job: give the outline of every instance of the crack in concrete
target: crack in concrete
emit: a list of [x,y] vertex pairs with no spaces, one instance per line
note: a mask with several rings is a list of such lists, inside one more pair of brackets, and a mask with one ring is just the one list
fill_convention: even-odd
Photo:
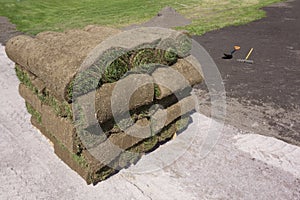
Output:
[[142,189],[136,184],[131,181],[124,176],[122,177],[129,183],[139,190],[143,195],[151,200],[153,200],[152,197],[145,193],[143,189]]

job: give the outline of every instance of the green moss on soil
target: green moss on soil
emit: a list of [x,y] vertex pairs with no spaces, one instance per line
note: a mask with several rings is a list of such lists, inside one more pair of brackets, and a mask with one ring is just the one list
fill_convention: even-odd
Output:
[[22,83],[27,87],[40,99],[42,103],[51,106],[54,110],[56,115],[60,117],[66,117],[72,120],[73,119],[73,115],[71,107],[67,102],[61,102],[59,101],[48,92],[47,91],[39,92],[38,90],[33,84],[28,74],[23,70],[22,70],[20,66],[16,65],[15,68],[16,74],[21,83]]
[[71,102],[73,98],[73,88],[75,79],[74,81],[74,79],[68,84],[67,89],[67,98],[69,102]]
[[[56,138],[55,137],[56,136],[53,136],[58,144],[59,144],[60,148],[63,150],[68,152],[71,156],[74,161],[82,167],[87,168],[89,167],[89,164],[88,163],[82,154],[77,153],[79,154],[77,154],[70,152],[64,144]],[[53,134],[51,133],[50,133],[51,135]]]
[[25,102],[26,107],[28,112],[36,119],[39,124],[43,123],[42,122],[42,119],[41,114],[37,111],[27,102]]
[[192,122],[191,117],[187,115],[183,116],[182,116],[180,120],[176,121],[176,124],[175,122],[177,132],[181,132],[186,129],[188,125]]
[[161,94],[161,92],[158,85],[156,84],[154,84],[154,94],[155,98],[159,98]]
[[23,83],[25,85],[30,89],[36,94],[38,93],[38,91],[36,87],[34,87],[30,79],[28,74],[24,71],[17,65],[16,64],[15,71],[17,76],[21,83]]
[[94,176],[96,177],[92,178],[92,180],[94,180],[93,184],[95,184],[100,181],[102,181],[108,178],[117,172],[117,170],[108,166],[104,166],[106,167],[102,168],[97,172],[96,173]]
[[73,160],[81,166],[85,168],[89,166],[85,159],[82,155],[79,155],[72,153],[72,156]]
[[38,94],[38,96],[43,97],[39,99],[43,102],[41,103],[43,103],[48,105],[52,107],[54,110],[57,116],[64,117],[66,117],[72,120],[73,118],[73,114],[71,109],[71,105],[66,102],[61,102],[59,101],[48,92],[43,93],[45,94]]

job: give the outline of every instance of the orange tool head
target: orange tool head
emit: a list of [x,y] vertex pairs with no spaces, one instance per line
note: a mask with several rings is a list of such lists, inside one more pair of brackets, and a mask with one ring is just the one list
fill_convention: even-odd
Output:
[[240,50],[241,47],[239,46],[234,46],[235,51],[236,50]]

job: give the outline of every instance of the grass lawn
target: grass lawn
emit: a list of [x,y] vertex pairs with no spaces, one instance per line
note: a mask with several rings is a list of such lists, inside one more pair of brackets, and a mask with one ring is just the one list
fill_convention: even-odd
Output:
[[7,16],[13,23],[17,25],[17,29],[24,32],[34,34],[47,30],[61,31],[72,28],[79,28],[89,24],[98,24],[121,28],[133,23],[140,23],[148,20],[154,16],[162,8],[166,6],[171,6],[186,17],[192,20],[192,24],[183,28],[190,31],[194,34],[202,34],[208,31],[230,25],[240,25],[264,17],[265,13],[260,8],[269,4],[281,1],[279,0],[177,0],[179,1],[170,0],[76,0],[0,0],[0,16]]

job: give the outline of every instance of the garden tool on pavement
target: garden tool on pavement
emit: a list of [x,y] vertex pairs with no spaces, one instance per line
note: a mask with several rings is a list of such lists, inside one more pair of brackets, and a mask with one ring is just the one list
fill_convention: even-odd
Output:
[[248,60],[248,59],[250,56],[253,50],[253,48],[251,48],[247,55],[245,59],[237,59],[238,62],[249,63],[249,64],[253,64],[254,61],[252,60]]
[[233,55],[233,53],[240,49],[240,46],[234,46],[234,50],[230,52],[232,53],[228,54],[224,53],[224,56],[221,58],[226,59],[232,59]]

